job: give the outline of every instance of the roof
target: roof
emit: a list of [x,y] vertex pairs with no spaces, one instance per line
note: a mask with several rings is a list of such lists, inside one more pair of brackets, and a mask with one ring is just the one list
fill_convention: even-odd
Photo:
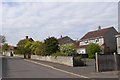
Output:
[[[9,49],[14,49],[14,46],[9,45]],[[0,47],[1,48],[2,48],[1,44]]]
[[103,37],[105,34],[111,30],[115,30],[117,32],[114,27],[108,27],[110,28],[106,28],[102,29],[89,32],[84,36],[79,40],[81,40],[93,38],[99,37]]
[[59,44],[61,45],[71,43],[72,43],[76,42],[69,37],[67,36],[64,37],[62,37],[58,39]]

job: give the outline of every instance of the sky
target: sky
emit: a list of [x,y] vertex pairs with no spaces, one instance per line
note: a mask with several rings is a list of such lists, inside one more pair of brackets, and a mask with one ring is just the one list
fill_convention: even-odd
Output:
[[34,2],[26,2],[23,1],[17,2],[14,0],[5,0],[1,3],[0,8],[0,16],[2,17],[0,20],[0,25],[3,27],[0,27],[2,31],[1,30],[1,34],[5,36],[7,40],[8,43],[12,45],[16,45],[18,42],[20,40],[25,38],[25,36],[28,36],[34,39],[35,40],[43,41],[44,39],[48,37],[53,36],[57,38],[60,38],[61,34],[64,38],[64,36],[68,36],[72,38],[74,40],[78,40],[88,32],[90,31],[97,30],[98,26],[100,26],[103,28],[114,26],[117,31],[118,29],[118,2],[74,2]]

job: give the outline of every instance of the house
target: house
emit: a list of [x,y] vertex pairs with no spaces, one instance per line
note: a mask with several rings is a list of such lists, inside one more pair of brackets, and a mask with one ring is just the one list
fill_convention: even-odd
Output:
[[120,34],[119,32],[116,36],[117,40],[117,51],[119,55],[120,53]]
[[112,27],[101,29],[100,25],[98,29],[99,30],[91,31],[86,34],[79,40],[77,48],[77,52],[80,54],[87,54],[87,47],[89,43],[95,43],[99,45],[100,47],[101,45],[102,53],[106,54],[111,53],[113,53],[115,50],[116,52],[116,46],[117,44],[115,36],[116,35],[119,33],[114,29],[116,28]]
[[62,37],[58,38],[59,45],[70,44],[76,43],[75,42],[75,41],[71,39],[71,38],[67,36],[64,37],[60,36]]
[[[14,46],[8,45],[8,50],[4,52],[3,51],[3,55],[10,56],[12,55],[10,54],[14,54],[14,50],[13,52],[14,48]],[[2,47],[2,46],[0,46],[0,50],[2,54]]]

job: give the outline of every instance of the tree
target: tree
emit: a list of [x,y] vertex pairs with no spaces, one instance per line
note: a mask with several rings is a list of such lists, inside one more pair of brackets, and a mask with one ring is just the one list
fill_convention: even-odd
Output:
[[100,46],[99,45],[94,43],[90,43],[87,48],[88,57],[90,58],[94,58],[95,57],[95,53],[97,53],[101,52]]
[[73,44],[67,44],[60,46],[60,52],[66,54],[67,56],[71,56],[76,54],[76,52],[75,45]]
[[0,35],[0,43],[5,43],[6,41],[6,40],[5,36]]
[[2,45],[2,51],[4,52],[8,50],[9,46],[6,42],[5,44]]
[[33,43],[29,41],[28,40],[24,46],[24,49],[26,54],[31,54],[31,48],[30,48],[32,44]]
[[[28,48],[30,42],[33,42],[33,40],[31,40],[28,38],[29,39],[24,39],[19,41],[15,50],[14,49],[15,54],[22,54],[26,55],[27,54],[26,51],[29,51],[25,49]],[[26,46],[26,47],[25,48],[25,46]]]
[[37,55],[41,55],[41,56],[45,55],[45,47],[43,43],[39,41],[36,41],[32,43],[31,47],[30,47],[33,54]]
[[17,54],[25,54],[25,50],[24,47],[26,43],[26,40],[20,40],[17,45],[17,46],[14,51],[16,55]]
[[46,54],[46,55],[50,55],[57,52],[58,50],[59,52],[59,48],[58,44],[59,44],[57,39],[54,37],[48,37],[50,38],[46,38],[44,41],[45,48]]

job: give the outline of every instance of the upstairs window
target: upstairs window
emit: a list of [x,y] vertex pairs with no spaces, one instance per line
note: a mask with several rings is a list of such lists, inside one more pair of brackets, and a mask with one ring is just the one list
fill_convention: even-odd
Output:
[[85,44],[89,43],[88,42],[88,40],[84,41]]
[[95,41],[96,43],[99,42],[99,39],[96,39]]

